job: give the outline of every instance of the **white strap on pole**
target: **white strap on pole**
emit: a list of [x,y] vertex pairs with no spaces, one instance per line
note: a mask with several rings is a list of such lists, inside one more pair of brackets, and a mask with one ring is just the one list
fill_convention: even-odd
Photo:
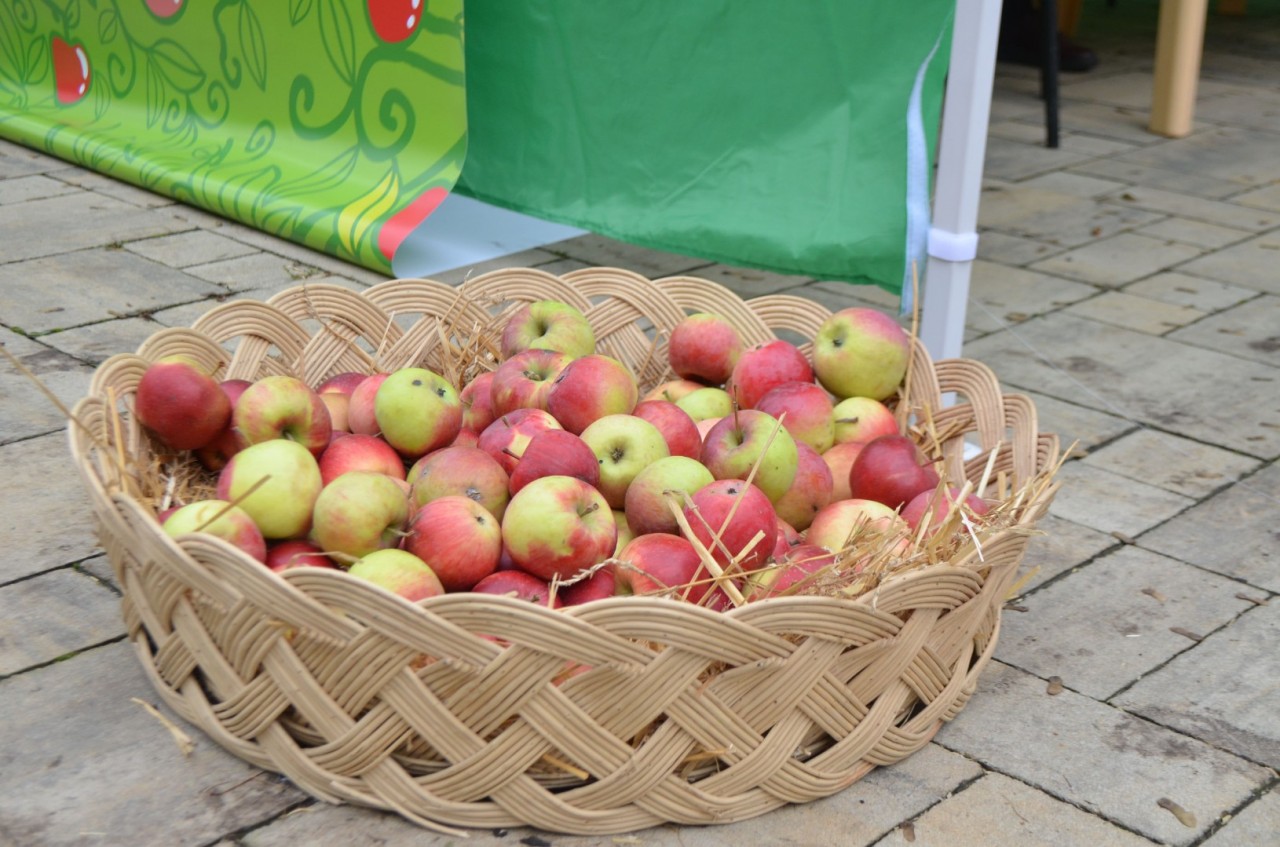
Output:
[[929,229],[928,246],[928,253],[930,257],[953,262],[972,261],[977,255],[978,236],[976,232],[958,233],[933,227]]

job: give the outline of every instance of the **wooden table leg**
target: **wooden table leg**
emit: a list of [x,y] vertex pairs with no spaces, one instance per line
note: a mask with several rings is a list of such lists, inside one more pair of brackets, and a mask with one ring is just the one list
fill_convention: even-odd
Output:
[[1191,131],[1203,46],[1208,0],[1160,0],[1153,98],[1149,128],[1153,133],[1176,138],[1186,136]]

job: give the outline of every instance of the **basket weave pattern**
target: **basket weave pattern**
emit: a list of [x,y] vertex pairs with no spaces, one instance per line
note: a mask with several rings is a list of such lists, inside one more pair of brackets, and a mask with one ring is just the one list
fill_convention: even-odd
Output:
[[[297,569],[276,575],[216,538],[195,534],[175,541],[161,532],[133,469],[152,460],[154,445],[126,412],[147,363],[177,352],[200,360],[222,380],[291,372],[313,385],[336,372],[422,365],[443,372],[465,368],[469,341],[498,327],[521,302],[549,298],[572,304],[589,316],[601,351],[628,362],[647,388],[668,377],[663,337],[690,311],[725,314],[750,345],[786,328],[811,338],[829,311],[811,301],[777,294],[745,302],[720,285],[685,277],[655,281],[603,267],[557,277],[532,270],[498,271],[454,287],[424,280],[395,280],[358,294],[329,284],[300,286],[263,303],[239,301],[216,307],[189,329],[163,329],[133,353],[103,363],[70,428],[71,448],[90,491],[101,539],[122,588],[126,628],[147,674],[168,706],[236,756],[286,776],[315,797],[390,809],[422,824],[490,827],[526,824],[552,831],[599,835],[665,823],[726,823],[836,793],[879,765],[890,765],[925,745],[966,703],[996,644],[1000,608],[1033,526],[1047,509],[1051,491],[1020,506],[1015,526],[991,534],[977,554],[895,577],[860,599],[785,596],[723,613],[657,598],[615,598],[560,611],[500,597],[458,594],[411,604],[337,571]],[[989,457],[964,460],[964,436],[997,454],[994,469],[1016,485],[1054,466],[1057,439],[1037,433],[1035,409],[1024,396],[1002,394],[991,370],[971,360],[932,362],[917,343],[901,420],[914,411],[932,413],[949,479],[979,481]],[[940,412],[943,392],[954,392],[962,402]]]

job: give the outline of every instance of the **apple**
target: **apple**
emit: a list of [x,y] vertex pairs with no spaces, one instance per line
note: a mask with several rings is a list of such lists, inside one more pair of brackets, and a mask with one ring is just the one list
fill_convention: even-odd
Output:
[[631,529],[626,517],[625,512],[620,510],[612,510],[612,512],[617,530],[617,540],[615,546],[614,555],[616,556],[619,551],[636,536]]
[[800,532],[779,516],[777,522],[777,537],[772,555],[773,560],[777,560],[788,554],[790,550],[803,542]]
[[313,507],[323,487],[323,483],[317,461],[311,452],[300,443],[286,439],[275,439],[250,445],[235,455],[219,474],[217,486],[217,498],[235,502],[249,514],[267,539],[283,539],[301,537],[310,529]]
[[550,476],[532,481],[513,497],[502,520],[502,540],[513,561],[523,570],[548,581],[554,578],[568,578],[610,556],[615,549],[617,530],[611,511],[603,495],[590,485],[576,478],[564,476]]
[[353,564],[347,571],[351,576],[367,581],[408,601],[415,602],[445,593],[444,588],[432,570],[419,558],[404,550],[389,548],[370,553]]
[[409,499],[393,478],[381,473],[366,471],[352,471],[339,477],[324,487],[314,504],[311,537],[327,554],[341,554],[357,559],[375,550],[398,546],[410,514]]
[[866,532],[885,533],[905,527],[905,523],[890,507],[875,501],[855,498],[830,503],[815,516],[806,534],[806,542],[839,553]]
[[333,440],[317,460],[323,482],[326,486],[340,475],[353,471],[372,471],[404,479],[404,465],[398,453],[388,444],[378,437],[361,434],[349,434]]
[[63,105],[72,105],[78,102],[86,95],[92,78],[88,57],[82,43],[72,44],[55,35],[50,38],[56,100]]
[[864,445],[850,468],[849,486],[852,498],[876,500],[894,509],[902,507],[920,492],[934,489],[940,481],[938,476],[913,441],[905,436],[895,434],[881,436]]
[[263,535],[250,515],[240,508],[223,499],[211,499],[192,502],[173,511],[163,522],[162,527],[166,534],[175,538],[189,533],[202,532],[216,536],[238,548],[256,560],[266,562],[266,545]]
[[485,429],[495,418],[492,402],[492,384],[495,372],[490,371],[481,374],[472,380],[461,390],[459,397],[463,407],[462,431],[470,431],[477,434]]
[[580,436],[597,458],[600,468],[600,482],[597,486],[612,509],[624,509],[626,489],[639,472],[654,462],[669,455],[666,443],[658,429],[648,422],[632,415],[618,414],[600,418],[585,429]]
[[390,374],[378,373],[367,377],[351,392],[347,413],[347,421],[350,432],[357,434],[377,435],[380,431],[376,420],[375,401],[378,390]]
[[[679,534],[679,527],[670,504],[683,511],[686,495],[690,495],[715,480],[711,471],[698,461],[682,456],[669,456],[657,460],[640,471],[627,489],[623,500],[627,523],[637,537],[652,533]],[[674,494],[675,500],[669,499]]]
[[821,325],[813,341],[814,368],[819,382],[840,399],[859,396],[882,401],[891,395],[903,380],[911,352],[910,338],[891,317],[874,309],[855,307],[836,312]]
[[774,504],[778,516],[796,529],[802,531],[808,528],[816,514],[832,500],[833,478],[830,469],[824,459],[807,444],[798,441],[797,445],[797,461],[795,478],[787,490]]
[[404,41],[415,33],[422,18],[422,0],[367,0],[367,11],[374,31],[379,39],[390,44]]
[[399,453],[407,458],[416,459],[453,441],[461,428],[462,407],[456,390],[445,378],[424,368],[403,368],[389,375],[379,388],[375,397],[375,417],[383,438]]
[[475,501],[462,496],[446,496],[428,502],[413,515],[403,549],[421,558],[435,573],[446,591],[466,591],[496,570],[502,546],[501,529],[498,520]]
[[722,316],[710,313],[696,313],[685,318],[672,329],[668,343],[668,359],[673,371],[682,378],[718,385],[727,381],[745,347],[736,329]]
[[559,423],[544,409],[518,409],[500,416],[480,434],[477,446],[496,460],[506,473],[510,474],[534,436],[544,431],[562,429]]
[[[484,578],[471,588],[471,592],[503,596],[510,596],[542,606],[548,606],[551,595],[549,583],[531,574],[516,570],[507,570],[496,572]],[[556,605],[552,600],[552,608]]]
[[[706,436],[720,421],[724,420],[724,417],[710,418],[696,422],[696,426],[698,431],[701,444],[705,445]],[[701,454],[701,449],[699,452],[699,459]]]
[[[960,493],[959,489],[947,487],[944,498],[940,498],[938,489],[921,491],[902,509],[901,516],[913,530],[917,529],[928,513],[929,517],[930,535],[944,521],[956,503]],[[965,498],[964,505],[972,515],[982,516],[989,512],[990,507],[983,499],[971,493]]]
[[228,416],[227,423],[211,441],[194,451],[197,459],[206,470],[217,472],[221,470],[234,454],[248,445],[232,424],[232,417],[236,404],[243,393],[252,383],[243,379],[222,380],[218,385],[229,400],[232,415]]
[[412,505],[417,508],[444,496],[464,496],[480,504],[500,522],[509,499],[509,475],[498,462],[486,452],[476,447],[451,446],[426,455],[415,464],[407,476],[412,488]]
[[783,421],[784,426],[798,443],[806,443],[820,454],[830,448],[835,440],[833,413],[833,403],[825,390],[812,382],[789,382],[775,387],[769,391],[755,404],[755,408]]
[[808,360],[796,346],[781,339],[755,345],[742,352],[725,389],[740,407],[746,409],[755,408],[759,400],[771,389],[788,382],[813,382],[813,372]]
[[568,432],[578,434],[595,421],[610,414],[630,414],[638,402],[638,386],[630,370],[618,360],[607,356],[592,354],[569,362],[554,380],[547,397],[546,408]]
[[529,349],[516,354],[499,365],[490,384],[492,412],[497,417],[519,408],[531,408],[546,409],[549,396],[553,382],[572,360],[565,354],[555,351],[539,349]]
[[694,536],[723,568],[728,569],[734,560],[743,571],[753,571],[765,563],[775,547],[777,532],[777,518],[769,498],[758,488],[739,480],[716,480],[694,493],[691,504],[685,506],[684,515]]
[[584,315],[574,307],[558,301],[535,301],[522,306],[508,319],[501,337],[500,346],[502,358],[507,359],[526,349],[545,349],[561,352],[573,359],[595,353],[594,331]]
[[670,401],[662,400],[646,400],[637,404],[630,414],[649,422],[659,430],[667,444],[669,453],[673,456],[683,456],[695,459],[700,457],[702,445],[702,437],[698,430],[697,424],[686,412]]
[[615,567],[616,593],[622,595],[663,595],[697,604],[714,585],[710,574],[694,546],[682,536],[664,534],[639,535],[618,555],[619,561]]
[[615,568],[611,563],[601,567],[585,579],[566,585],[561,585],[557,591],[558,604],[565,607],[579,605],[596,600],[614,596],[618,591],[618,583]]
[[754,467],[753,483],[775,502],[787,492],[796,477],[798,457],[796,442],[778,420],[761,411],[747,409],[725,417],[708,432],[704,442],[701,460],[716,479],[747,479]]
[[675,401],[676,406],[684,411],[696,422],[713,418],[721,418],[732,413],[734,409],[733,401],[728,392],[723,389],[711,387],[703,387],[681,397]]
[[564,430],[548,430],[534,436],[529,442],[509,478],[508,490],[513,496],[528,483],[542,477],[558,475],[575,477],[594,487],[600,482],[600,466],[595,454],[580,437]]
[[849,488],[849,473],[854,461],[864,445],[856,442],[838,443],[821,455],[827,465],[832,478],[832,487],[831,502],[852,498]]
[[459,431],[458,435],[449,446],[478,447],[479,437],[478,433],[468,429],[464,428]]
[[194,450],[208,445],[228,426],[232,412],[232,404],[218,382],[202,371],[194,361],[182,356],[168,356],[147,367],[138,384],[134,400],[134,410],[140,423],[167,447],[177,450]]
[[758,572],[752,576],[748,598],[753,601],[802,592],[807,586],[813,583],[815,575],[835,564],[835,555],[827,549],[811,544],[802,544],[790,550],[785,557],[772,566]]
[[296,539],[274,543],[267,549],[265,563],[270,570],[278,573],[298,567],[314,567],[332,569],[337,569],[337,565],[327,556],[319,546],[308,540]]
[[332,430],[328,410],[318,394],[298,378],[286,375],[271,375],[258,380],[244,390],[236,404],[233,415],[233,424],[249,446],[275,439],[286,439],[299,443],[317,457],[328,445]]
[[698,382],[682,379],[664,382],[651,390],[641,397],[641,401],[660,400],[676,403],[681,398],[695,391],[708,386]]
[[349,431],[348,417],[351,395],[361,382],[368,376],[360,372],[342,372],[324,380],[315,388],[329,411],[333,429],[339,431]]
[[890,435],[899,434],[898,426],[892,411],[880,401],[865,397],[849,397],[836,404],[833,409],[834,437],[836,443],[866,443],[882,435]]

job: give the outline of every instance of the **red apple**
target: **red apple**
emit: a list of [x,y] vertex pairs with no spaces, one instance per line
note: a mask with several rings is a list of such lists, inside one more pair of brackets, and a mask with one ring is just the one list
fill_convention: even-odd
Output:
[[821,455],[828,467],[832,478],[832,487],[831,502],[852,498],[849,488],[849,473],[854,461],[864,445],[861,443],[852,442],[836,444]]
[[193,360],[171,355],[148,366],[138,384],[134,401],[134,409],[139,421],[167,447],[177,450],[194,450],[205,446],[215,439],[228,425],[232,413],[230,400],[217,381],[202,371]]
[[665,440],[655,426],[632,415],[619,414],[602,417],[584,430],[581,437],[598,459],[600,470],[600,481],[597,487],[613,509],[624,509],[626,490],[638,473],[652,463],[669,455]]
[[833,407],[834,438],[837,443],[866,443],[880,436],[899,434],[898,426],[892,411],[880,401],[865,397],[850,397],[841,401]]
[[623,500],[627,522],[636,536],[657,533],[677,534],[680,530],[670,504],[683,511],[685,499],[714,480],[712,473],[698,461],[682,456],[669,456],[657,460],[640,471],[628,487]]
[[593,329],[583,314],[571,305],[555,301],[536,301],[524,305],[514,313],[505,325],[500,344],[502,356],[506,360],[525,349],[543,349],[561,352],[573,359],[595,353],[595,341]]
[[277,542],[267,549],[265,562],[268,568],[277,573],[300,567],[314,567],[330,569],[337,569],[336,564],[325,554],[319,546],[310,541],[299,539]]
[[163,19],[173,17],[182,7],[183,0],[146,0],[146,4],[149,10],[157,17]]
[[528,444],[510,476],[508,490],[513,496],[531,481],[542,477],[560,475],[578,478],[592,486],[598,485],[600,477],[600,465],[594,453],[579,436],[563,430],[548,430],[534,436]]
[[384,439],[402,456],[415,459],[452,442],[461,428],[462,408],[457,392],[451,384],[440,375],[423,368],[404,368],[390,374],[377,390],[374,403],[376,421]]
[[851,466],[849,477],[850,492],[853,498],[874,500],[895,509],[902,507],[920,492],[933,489],[938,485],[939,477],[910,438],[897,434],[878,437],[864,446]]
[[315,388],[330,414],[332,428],[336,431],[349,432],[348,418],[351,396],[355,389],[366,378],[366,374],[359,372],[343,372],[324,380]]
[[752,483],[775,502],[792,486],[797,470],[798,456],[796,442],[778,420],[761,411],[745,409],[725,417],[708,432],[704,442],[701,460],[716,479],[746,479],[755,468]]
[[367,0],[367,8],[371,24],[379,39],[387,43],[396,43],[406,40],[415,33],[422,17],[422,8],[425,4],[425,0]]
[[266,558],[266,544],[262,534],[249,514],[225,500],[214,499],[192,502],[173,511],[164,521],[162,526],[167,535],[176,538],[187,533],[202,532],[216,536],[238,548],[258,561],[264,562]]
[[519,408],[546,409],[551,388],[554,381],[572,360],[564,354],[556,351],[537,349],[529,349],[516,354],[499,365],[490,384],[492,411],[498,417]]
[[377,435],[380,431],[376,420],[375,401],[378,390],[390,374],[380,373],[367,376],[351,393],[347,413],[347,423],[351,432],[357,434]]
[[576,478],[563,476],[551,476],[532,481],[511,499],[502,522],[502,540],[513,560],[523,570],[544,579],[568,578],[610,556],[615,549],[617,528],[607,502],[596,489]]
[[381,473],[365,471],[352,471],[337,478],[323,488],[314,505],[311,538],[328,554],[339,553],[358,558],[376,550],[398,547],[410,514],[409,499],[394,478]]
[[727,568],[735,559],[742,571],[753,571],[765,563],[774,549],[777,533],[777,518],[769,498],[759,489],[740,480],[717,480],[694,493],[691,504],[685,508],[685,517],[694,536],[723,568]]
[[[928,513],[930,517],[930,532],[937,528],[945,519],[958,500],[960,491],[953,487],[948,487],[944,498],[939,496],[939,491],[935,489],[920,492],[902,509],[901,516],[913,530],[917,529]],[[990,508],[987,502],[971,493],[964,501],[964,507],[973,515],[979,516],[987,514]]]
[[54,34],[51,38],[51,48],[56,98],[62,105],[73,105],[82,99],[87,93],[91,80],[91,71],[87,54],[82,44],[71,44]]
[[835,555],[827,549],[810,544],[803,544],[789,550],[787,555],[776,564],[753,575],[748,598],[753,601],[779,596],[802,593],[808,585],[812,584],[815,576],[835,563]]
[[459,431],[458,435],[450,445],[453,446],[478,447],[479,439],[479,435],[477,432],[464,428]]
[[686,412],[670,401],[660,400],[646,400],[636,405],[631,414],[649,422],[657,428],[666,442],[671,455],[698,459],[701,455],[702,437],[695,422]]
[[672,370],[681,377],[715,385],[722,384],[728,380],[738,359],[743,351],[744,345],[736,329],[722,316],[709,313],[697,313],[684,319],[673,328],[668,343],[668,357]]
[[249,446],[235,455],[219,474],[217,488],[218,498],[235,502],[249,514],[267,539],[283,539],[301,537],[310,529],[313,507],[323,486],[318,464],[312,453],[299,443],[286,439],[273,439]]
[[559,605],[564,607],[580,605],[595,600],[614,596],[617,592],[617,576],[612,564],[603,566],[586,578],[568,585],[563,585],[558,588],[557,595]]
[[911,350],[909,337],[891,317],[874,309],[855,307],[836,312],[822,324],[815,336],[813,344],[814,369],[821,384],[839,398],[860,396],[882,401],[894,392],[904,377]]
[[422,560],[407,551],[392,548],[375,551],[356,562],[346,571],[352,576],[374,584],[411,602],[416,602],[445,593],[443,587],[434,573]]
[[814,383],[789,382],[775,387],[769,391],[755,404],[755,408],[783,421],[784,425],[798,443],[806,443],[818,453],[824,452],[832,446],[835,440],[832,401],[826,391]]
[[694,381],[680,379],[666,382],[657,386],[641,397],[641,401],[660,400],[675,403],[681,398],[695,391],[708,386]]
[[404,478],[404,465],[399,455],[388,443],[374,436],[359,434],[350,434],[332,441],[317,460],[323,482],[326,486],[340,475],[353,471],[372,471],[398,478]]
[[806,530],[816,514],[831,501],[833,488],[833,476],[825,460],[807,444],[798,441],[796,475],[790,487],[774,504],[777,514],[797,530]]
[[229,400],[232,412],[228,417],[227,425],[208,443],[194,451],[197,458],[205,469],[215,472],[220,471],[233,456],[247,445],[240,433],[234,428],[232,418],[235,406],[242,394],[253,383],[243,379],[232,379],[219,382],[220,387]]
[[447,496],[464,496],[480,504],[500,522],[509,499],[509,485],[508,474],[497,461],[484,451],[474,447],[451,446],[431,453],[419,460],[408,473],[408,480],[412,487],[412,505],[420,507],[436,499]]
[[[474,593],[509,596],[543,606],[548,606],[550,595],[550,587],[547,581],[519,570],[505,570],[496,572],[478,582],[471,590]],[[558,604],[552,603],[552,607]]]
[[861,499],[850,499],[830,503],[816,515],[806,534],[806,542],[836,552],[842,551],[867,532],[885,533],[906,525],[894,510],[876,501]]
[[593,354],[571,361],[553,381],[547,399],[546,408],[568,432],[578,434],[595,421],[609,414],[630,414],[637,404],[638,390],[636,380],[628,368],[619,361],[607,356]]
[[669,534],[638,535],[619,555],[619,563],[615,566],[616,592],[622,595],[659,595],[698,603],[713,585],[711,577],[694,546],[683,537]]
[[492,384],[495,372],[489,371],[481,374],[469,382],[462,390],[459,395],[463,408],[462,430],[478,434],[486,428],[495,418],[492,401]]
[[481,433],[477,444],[478,448],[490,455],[509,475],[534,436],[544,431],[562,429],[559,423],[544,409],[518,409],[500,416]]
[[500,523],[481,506],[469,498],[458,496],[446,496],[428,502],[415,513],[409,525],[409,533],[404,542],[404,549],[422,559],[436,573],[446,591],[468,591],[481,580],[495,572],[502,547]]
[[705,446],[706,435],[721,421],[725,419],[722,417],[718,417],[698,421],[696,425],[702,445]]
[[258,380],[244,390],[234,407],[233,424],[250,446],[274,439],[286,439],[297,442],[317,456],[328,446],[332,429],[328,411],[318,394],[298,378],[285,375],[271,375]]
[[801,544],[803,539],[799,531],[779,516],[777,523],[778,532],[772,557],[775,561],[779,560],[789,553],[791,549]]
[[741,409],[754,408],[759,400],[771,389],[788,382],[813,382],[813,372],[808,360],[796,346],[783,340],[754,345],[742,353],[725,388]]

